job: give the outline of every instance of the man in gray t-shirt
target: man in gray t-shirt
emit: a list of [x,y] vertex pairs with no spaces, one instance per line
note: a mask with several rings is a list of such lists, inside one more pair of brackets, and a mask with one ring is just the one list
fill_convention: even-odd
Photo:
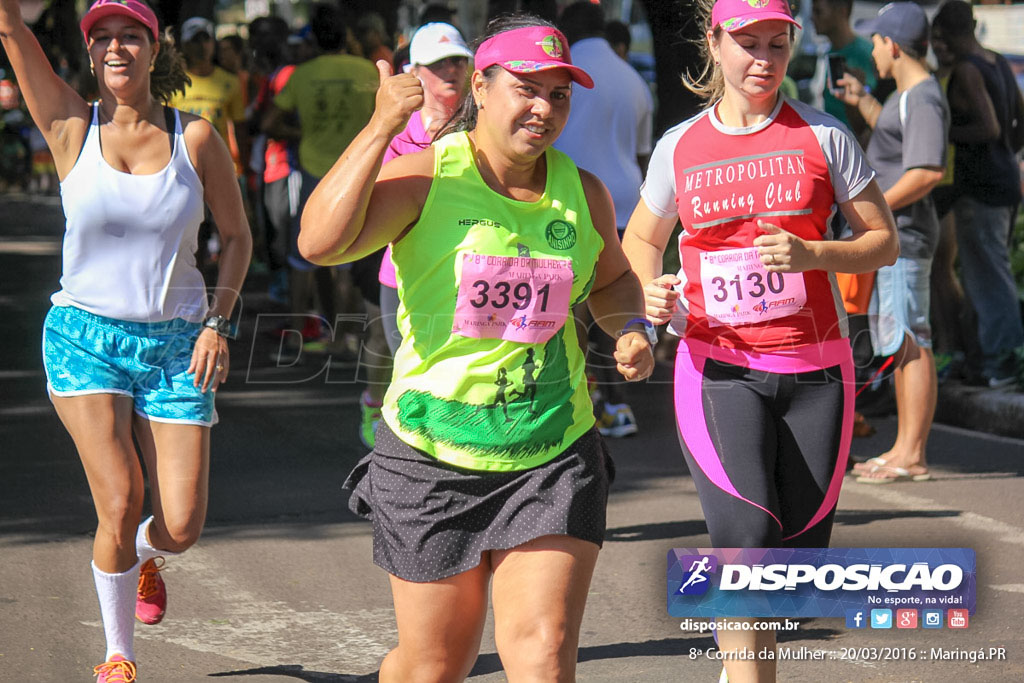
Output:
[[[949,110],[938,82],[929,76],[904,92],[894,92],[882,107],[875,125],[867,151],[867,159],[877,173],[880,186],[885,193],[902,181],[906,184],[915,180],[915,170],[944,168],[946,161],[947,134],[950,123]],[[929,187],[923,197],[899,208],[891,205],[899,230],[901,257],[931,259],[936,249],[939,226]]]
[[928,43],[928,21],[922,9],[913,2],[895,2],[883,7],[875,18],[857,24],[855,28],[872,37],[872,56],[880,78],[894,77],[898,90],[882,105],[853,77],[842,78],[843,102],[856,107],[874,131],[867,151],[868,161],[878,173],[878,182],[897,221],[901,253],[894,265],[881,268],[877,273],[870,320],[876,355],[895,357],[896,398],[899,427],[895,442],[888,451],[854,467],[859,483],[884,484],[896,481],[920,481],[930,478],[926,462],[925,447],[936,405],[937,385],[929,320],[930,269],[938,238],[938,221],[930,192],[944,175],[946,142],[951,117],[942,92],[924,60]]

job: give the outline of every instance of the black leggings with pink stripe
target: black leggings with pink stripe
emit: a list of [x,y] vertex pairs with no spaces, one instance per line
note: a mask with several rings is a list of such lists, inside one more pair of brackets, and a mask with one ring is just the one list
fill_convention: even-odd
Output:
[[812,369],[795,364],[800,371],[770,370],[731,363],[692,352],[681,342],[675,370],[675,405],[682,449],[701,502],[713,547],[828,547],[837,502],[852,435],[853,389],[853,365],[849,353],[825,354],[829,360]]

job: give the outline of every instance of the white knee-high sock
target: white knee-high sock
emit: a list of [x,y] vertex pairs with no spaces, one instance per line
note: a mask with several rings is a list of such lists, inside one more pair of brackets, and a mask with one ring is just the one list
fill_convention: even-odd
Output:
[[92,567],[106,640],[106,661],[115,654],[119,654],[131,661],[135,661],[133,642],[135,618],[135,606],[141,561],[124,573],[108,574],[98,569],[93,562]]
[[136,545],[137,555],[142,563],[159,556],[169,557],[178,554],[172,552],[155,548],[150,542],[148,538],[148,530],[154,518],[150,516],[139,525],[136,538]]

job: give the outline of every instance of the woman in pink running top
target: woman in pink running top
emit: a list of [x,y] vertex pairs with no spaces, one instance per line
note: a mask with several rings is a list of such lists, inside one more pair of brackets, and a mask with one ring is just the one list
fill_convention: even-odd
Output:
[[[675,399],[682,449],[699,494],[713,547],[827,547],[851,435],[853,403],[852,361],[843,307],[832,272],[866,272],[895,261],[898,248],[892,216],[856,141],[835,119],[778,93],[790,56],[794,22],[785,0],[767,0],[754,6],[745,0],[718,0],[706,14],[705,73],[691,88],[708,99],[710,107],[666,132],[654,150],[640,201],[628,225],[622,246],[644,286],[648,318],[682,336],[675,371]],[[731,681],[774,680],[774,660],[725,660]],[[771,631],[719,630],[721,649],[774,647]],[[677,219],[684,227],[679,242],[681,265],[679,274],[661,274],[662,255]],[[854,233],[840,240],[828,230],[835,210],[843,211]]]
[[[18,0],[0,0],[0,40],[22,87],[31,115],[51,150],[61,182],[61,198],[66,219],[61,284],[43,326],[43,350],[48,392],[57,414],[73,440],[86,473],[98,519],[91,562],[106,640],[106,661],[93,669],[100,683],[127,683],[136,679],[132,636],[136,619],[152,625],[163,619],[167,596],[156,562],[187,549],[199,538],[206,515],[211,425],[216,421],[213,390],[227,379],[229,319],[249,264],[251,240],[229,151],[208,121],[167,108],[166,101],[187,83],[182,61],[170,41],[161,38],[156,13],[141,0],[97,0],[80,22],[101,99],[90,105],[55,74],[35,37],[22,20]],[[211,303],[194,255],[205,202],[216,220],[223,244],[215,299]],[[140,524],[146,490],[139,452],[149,477],[153,516]]]
[[[418,78],[423,85],[424,104],[420,110],[411,116],[404,130],[394,137],[388,147],[383,160],[385,164],[398,156],[421,151],[430,145],[436,135],[458,110],[466,95],[468,84],[468,63],[472,53],[455,27],[445,23],[430,23],[418,28],[411,41],[409,57],[411,62],[410,72]],[[379,279],[382,286],[380,302],[389,348],[393,355],[401,340],[395,321],[398,300],[396,275],[389,245],[381,265]]]

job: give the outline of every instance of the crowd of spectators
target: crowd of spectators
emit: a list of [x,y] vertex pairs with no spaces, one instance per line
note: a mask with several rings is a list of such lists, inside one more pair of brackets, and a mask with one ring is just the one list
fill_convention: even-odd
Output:
[[[444,4],[427,4],[401,32],[373,11],[352,17],[330,2],[310,5],[309,23],[292,26],[276,16],[259,17],[246,25],[216,25],[207,17],[185,17],[171,30],[188,63],[191,86],[174,101],[175,107],[210,118],[232,152],[256,243],[255,269],[268,273],[270,299],[289,308],[303,332],[304,348],[351,355],[357,351],[362,329],[357,323],[339,331],[329,328],[339,314],[361,310],[357,272],[308,268],[294,252],[294,229],[304,198],[371,113],[372,99],[362,90],[372,88],[377,77],[371,63],[382,58],[398,70],[408,67],[409,39],[418,26],[438,21],[458,26],[458,16]],[[1022,139],[1020,94],[1004,59],[976,42],[970,4],[947,0],[931,22],[926,65],[938,75],[952,115],[943,179],[930,192],[940,226],[932,253],[930,312],[939,381],[952,377],[994,388],[1016,385],[1024,333],[1019,312],[1019,288],[1011,268],[1011,250],[1017,246],[1014,225],[1020,200],[1019,155]],[[25,113],[14,78],[0,67],[0,189],[56,194],[59,188],[51,157]],[[844,58],[846,70],[884,105],[893,82],[879,81],[870,36],[858,34],[850,20],[852,0],[813,0],[810,16],[816,35],[830,43],[827,56]],[[75,20],[56,4],[33,25],[56,72],[88,99],[95,95],[95,82],[75,40],[65,40],[64,24]],[[630,51],[630,27],[614,19],[588,29],[578,50],[585,60],[599,40],[602,52],[590,69],[600,78],[606,71],[623,69]],[[851,128],[866,149],[874,133],[859,109],[833,85],[841,74],[832,74],[810,100]],[[867,321],[878,312],[874,274],[839,279],[855,331],[868,329]],[[628,98],[645,122],[635,143],[641,166],[612,159],[633,186],[654,135],[650,122],[655,104],[645,88]],[[300,65],[308,65],[298,73],[333,72],[335,91],[305,91],[297,81],[289,91],[287,84]],[[209,269],[215,266],[219,250],[215,225],[209,224],[200,243],[200,259]],[[584,126],[569,126],[559,146],[591,154],[608,148],[586,148]],[[861,380],[881,365],[870,348],[861,353]],[[528,8],[554,19],[559,3],[539,2]],[[297,354],[296,340],[285,340],[282,357]],[[613,407],[620,402],[613,387],[603,389]],[[622,178],[606,173],[605,183],[614,189]],[[581,10],[573,4],[562,8],[564,16]],[[588,14],[607,21],[596,4]],[[616,54],[623,66],[602,64]],[[858,428],[865,434],[871,429],[861,417]],[[569,17],[568,35],[579,18]],[[601,170],[584,158],[582,166]],[[587,121],[587,132],[599,124]]]

